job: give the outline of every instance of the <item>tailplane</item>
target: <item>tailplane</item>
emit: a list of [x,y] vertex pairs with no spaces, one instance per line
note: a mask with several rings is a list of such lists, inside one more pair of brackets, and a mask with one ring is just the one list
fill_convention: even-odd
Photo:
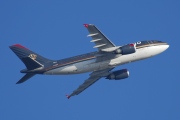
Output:
[[30,73],[28,73],[24,75],[16,84],[19,84],[24,82],[35,75],[36,74]]

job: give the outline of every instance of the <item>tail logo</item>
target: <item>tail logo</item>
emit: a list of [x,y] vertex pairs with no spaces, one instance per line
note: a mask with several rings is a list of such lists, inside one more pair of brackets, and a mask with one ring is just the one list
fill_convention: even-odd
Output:
[[37,55],[33,54],[30,54],[29,57],[34,60],[37,58]]

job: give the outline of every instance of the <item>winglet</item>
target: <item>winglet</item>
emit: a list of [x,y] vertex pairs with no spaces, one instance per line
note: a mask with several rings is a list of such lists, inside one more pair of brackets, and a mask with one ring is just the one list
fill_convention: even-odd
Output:
[[69,100],[71,96],[67,95],[66,96]]
[[88,28],[89,24],[84,24],[83,23],[84,27]]

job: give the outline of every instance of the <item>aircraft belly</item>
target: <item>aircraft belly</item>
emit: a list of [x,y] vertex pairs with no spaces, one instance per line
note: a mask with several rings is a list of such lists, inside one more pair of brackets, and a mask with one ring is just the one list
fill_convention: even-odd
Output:
[[61,67],[48,71],[43,74],[53,74],[51,75],[58,74],[69,74],[73,72],[77,71],[77,67],[73,65],[68,65],[70,66]]
[[52,75],[56,74],[59,75],[57,74],[61,75],[72,74],[76,74],[88,72],[92,71],[97,68],[96,67],[94,64],[95,60],[89,60],[87,61],[81,62],[73,64],[67,66],[61,67],[45,72],[44,74],[48,74]]
[[109,66],[109,61],[104,61],[100,62],[95,62],[91,64],[85,65],[84,67],[84,71],[90,70],[91,71],[95,71],[109,68],[108,64]]

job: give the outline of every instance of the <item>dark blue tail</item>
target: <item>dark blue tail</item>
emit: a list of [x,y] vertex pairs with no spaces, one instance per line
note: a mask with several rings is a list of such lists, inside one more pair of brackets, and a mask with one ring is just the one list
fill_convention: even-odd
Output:
[[53,60],[50,60],[41,56],[34,52],[26,48],[19,44],[15,44],[15,45],[10,46],[10,48],[20,59],[25,65],[28,70],[32,70],[38,68],[45,66],[43,65],[45,64],[52,61]]
[[[33,70],[39,68],[43,68],[45,64],[50,63],[48,62],[52,62],[52,60],[50,60],[41,56],[34,52],[26,48],[19,44],[15,44],[15,45],[10,46],[10,48],[20,59],[25,65],[28,70]],[[27,73],[15,84],[19,84],[24,82],[35,75],[35,73]]]

